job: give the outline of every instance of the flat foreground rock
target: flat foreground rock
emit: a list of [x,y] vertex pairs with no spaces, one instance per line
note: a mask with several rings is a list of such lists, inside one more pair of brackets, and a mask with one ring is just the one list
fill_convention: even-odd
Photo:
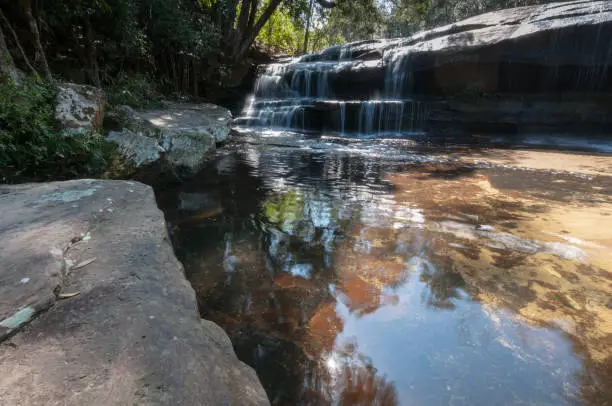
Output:
[[0,204],[3,214],[0,220],[0,331],[2,338],[0,354],[0,403],[9,405],[140,405],[144,404],[185,405],[266,405],[268,400],[253,370],[238,360],[225,333],[216,325],[199,317],[195,296],[170,245],[162,212],[157,208],[152,188],[136,182],[79,180],[75,181],[0,187]]

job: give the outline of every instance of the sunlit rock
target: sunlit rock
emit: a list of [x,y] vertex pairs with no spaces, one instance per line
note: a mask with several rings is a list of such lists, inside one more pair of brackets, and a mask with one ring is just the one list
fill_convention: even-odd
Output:
[[104,113],[105,103],[105,97],[104,93],[101,89],[91,86],[68,83],[62,83],[58,88],[55,110],[55,117],[65,131],[71,135],[89,135],[101,128]]
[[214,154],[217,143],[225,142],[229,136],[232,118],[229,111],[221,107],[210,104],[193,105],[169,103],[164,109],[143,111],[136,111],[126,106],[120,106],[112,115],[111,119],[116,130],[111,132],[107,138],[118,145],[118,149],[122,156],[138,168],[162,161],[167,162],[172,169],[182,173],[193,174],[200,170]]

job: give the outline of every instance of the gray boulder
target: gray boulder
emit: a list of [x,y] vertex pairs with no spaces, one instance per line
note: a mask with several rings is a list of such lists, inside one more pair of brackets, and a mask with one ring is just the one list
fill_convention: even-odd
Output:
[[137,168],[164,160],[172,167],[179,170],[194,173],[201,169],[210,157],[214,155],[216,144],[226,141],[229,136],[232,119],[231,113],[224,108],[211,104],[201,104],[197,105],[169,103],[163,109],[144,111],[136,111],[126,106],[119,107],[112,114],[119,130],[109,132],[107,139],[117,144],[119,152]]
[[0,339],[0,404],[12,405],[268,405],[267,397],[254,371],[239,361],[225,332],[215,324],[200,318],[194,291],[185,277],[182,265],[175,257],[169,239],[163,213],[157,208],[153,189],[138,182],[78,180],[74,181],[0,187],[0,204],[7,216],[0,217]]
[[156,138],[144,135],[138,132],[125,129],[119,132],[115,131],[110,131],[105,140],[117,143],[118,150],[123,157],[131,162],[136,168],[148,165],[157,162],[165,151]]
[[68,83],[64,83],[59,86],[59,90],[56,101],[55,112],[55,117],[66,132],[71,135],[86,134],[90,134],[97,130],[101,127],[104,115],[105,97],[104,93],[101,89],[91,86]]

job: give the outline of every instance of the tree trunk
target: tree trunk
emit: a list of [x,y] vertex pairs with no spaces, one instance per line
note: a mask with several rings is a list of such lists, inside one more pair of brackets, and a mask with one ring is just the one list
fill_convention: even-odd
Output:
[[[266,35],[267,39],[267,43],[270,44],[272,43],[272,35],[274,27],[274,25],[271,20],[267,24],[267,31]],[[268,45],[268,51],[271,51],[271,47],[272,46]]]
[[13,39],[20,52],[21,56],[25,63],[28,68],[36,78],[40,78],[37,72],[30,62],[21,44],[17,35],[12,26],[8,20],[0,8],[0,17],[13,37]]
[[178,95],[180,93],[179,82],[178,74],[175,60],[172,52],[170,52],[170,59],[172,74],[175,90],[175,91]]
[[248,29],[252,28],[255,22],[257,15],[258,1],[252,1],[251,3],[249,15],[249,19],[247,25]]
[[[270,0],[267,6],[257,21],[255,23],[255,12],[250,13],[246,31],[242,32],[237,36],[227,36],[226,39],[232,40],[225,43],[230,45],[229,50],[229,55],[234,62],[239,62],[244,58],[263,27],[282,2],[284,0]],[[332,8],[336,6],[336,2],[325,0],[316,0],[318,4],[325,8]],[[257,0],[250,0],[251,9],[256,10]],[[234,34],[238,33],[235,29],[230,31]],[[232,20],[230,25],[234,26],[234,20]],[[235,12],[234,17],[235,20]]]
[[239,46],[239,42],[242,35],[247,29],[247,25],[250,18],[251,4],[255,3],[256,5],[257,0],[241,0],[240,7],[240,12],[234,33],[234,37],[235,47]]
[[270,0],[268,6],[254,25],[247,30],[247,32],[242,35],[239,48],[235,49],[232,56],[234,61],[240,61],[244,58],[250,47],[253,43],[261,30],[265,24],[270,18],[274,12],[282,2],[282,0]]
[[91,79],[94,85],[101,88],[101,84],[97,59],[97,49],[95,43],[95,34],[89,16],[86,17],[87,41],[87,59],[89,67]]
[[19,70],[15,67],[13,59],[8,49],[2,29],[0,27],[0,74],[4,77],[0,77],[0,82],[6,77],[13,81],[13,83],[19,85],[21,82],[21,76]]
[[225,44],[232,44],[235,39],[235,31],[234,27],[236,15],[236,9],[238,4],[238,0],[230,0],[228,6],[228,10],[224,10],[219,6],[224,2],[216,2],[218,8],[217,9],[218,18],[221,29],[221,31]]
[[307,16],[306,28],[305,31],[303,49],[303,53],[306,54],[308,53],[308,45],[310,32],[310,28],[312,15],[314,0],[310,0]]
[[40,34],[36,20],[33,15],[32,10],[31,4],[31,0],[21,0],[22,5],[32,34],[36,53],[36,57],[35,60],[40,61],[43,68],[44,73],[47,78],[51,78],[51,74],[40,38]]
[[257,0],[242,0],[241,5],[241,11],[236,28],[234,31],[233,43],[231,52],[234,56],[239,53],[244,39],[253,29],[255,23],[259,1]]
[[182,55],[181,59],[181,63],[183,68],[182,91],[183,94],[189,94],[191,80],[190,79],[190,71],[189,56],[185,55]]
[[194,57],[192,58],[193,74],[193,94],[196,99],[198,98],[198,78],[199,76],[197,59]]

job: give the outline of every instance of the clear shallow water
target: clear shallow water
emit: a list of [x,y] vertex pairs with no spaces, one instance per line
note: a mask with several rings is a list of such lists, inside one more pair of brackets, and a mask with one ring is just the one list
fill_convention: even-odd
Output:
[[198,295],[202,316],[218,323],[229,333],[239,358],[255,368],[273,404],[282,405],[542,405],[607,404],[610,387],[610,352],[607,322],[610,313],[609,292],[612,288],[609,237],[595,230],[610,225],[612,184],[607,177],[580,177],[549,172],[469,164],[413,148],[411,144],[395,141],[349,142],[290,134],[252,132],[219,152],[217,160],[194,181],[160,192],[160,204],[165,210],[177,252]]

